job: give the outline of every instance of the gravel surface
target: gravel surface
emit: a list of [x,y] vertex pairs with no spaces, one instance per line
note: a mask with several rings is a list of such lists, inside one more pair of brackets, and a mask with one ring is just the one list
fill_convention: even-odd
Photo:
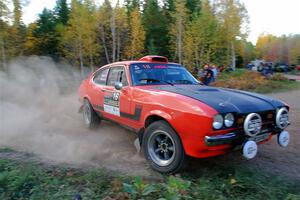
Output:
[[[134,134],[116,125],[107,122],[103,123],[97,131],[91,131],[86,129],[83,125],[82,118],[80,114],[73,112],[78,109],[78,103],[73,100],[77,98],[72,95],[61,99],[55,102],[56,106],[54,106],[50,103],[40,102],[40,109],[36,109],[33,116],[31,109],[6,105],[5,104],[3,113],[20,113],[24,114],[17,119],[15,114],[11,116],[9,115],[2,121],[0,133],[0,147],[9,147],[19,151],[31,153],[35,154],[44,161],[51,163],[63,163],[104,168],[124,174],[160,177],[158,173],[153,172],[149,167],[142,154],[137,152],[133,144],[135,138]],[[255,159],[248,161],[244,160],[239,151],[232,152],[221,156],[204,159],[192,159],[186,169],[186,173],[197,176],[197,174],[206,173],[219,167],[228,167],[244,165],[283,176],[289,179],[300,181],[300,135],[299,131],[300,127],[300,90],[296,90],[288,92],[271,94],[270,95],[283,100],[291,106],[291,112],[290,116],[291,124],[288,128],[291,134],[291,144],[286,148],[281,148],[277,143],[276,137],[266,144],[260,145],[258,154]],[[5,156],[10,155],[6,153],[1,155]]]

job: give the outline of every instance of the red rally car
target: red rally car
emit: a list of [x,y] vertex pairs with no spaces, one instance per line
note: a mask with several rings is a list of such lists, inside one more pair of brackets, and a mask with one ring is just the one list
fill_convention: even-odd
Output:
[[170,63],[167,58],[160,56],[146,56],[137,61],[127,61],[114,63],[103,66],[83,81],[79,89],[79,94],[82,105],[81,109],[86,126],[90,128],[97,128],[102,120],[111,120],[136,132],[145,155],[152,168],[162,173],[173,173],[178,171],[184,166],[187,156],[201,158],[219,155],[223,154],[231,150],[241,148],[244,156],[248,159],[255,158],[257,151],[257,145],[271,139],[273,135],[277,135],[279,146],[286,147],[289,143],[290,137],[288,132],[284,130],[289,124],[289,106],[276,99],[258,94],[237,90],[205,86],[200,83],[180,64]]

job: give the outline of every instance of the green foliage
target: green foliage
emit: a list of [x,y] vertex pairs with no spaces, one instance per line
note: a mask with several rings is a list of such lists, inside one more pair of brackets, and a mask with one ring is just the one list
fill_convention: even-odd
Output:
[[185,180],[179,177],[175,177],[172,176],[168,177],[167,182],[166,184],[163,184],[166,189],[164,196],[165,199],[169,199],[176,200],[183,199],[191,197],[191,196],[189,193],[190,188],[191,184],[191,181]]
[[185,0],[185,3],[186,7],[190,12],[191,16],[195,16],[195,15],[199,14],[199,13],[201,9],[201,2],[203,1],[195,0]]
[[144,5],[143,19],[143,23],[145,28],[146,34],[145,48],[147,52],[147,54],[158,55],[169,56],[169,51],[167,47],[169,46],[168,25],[166,17],[163,12],[161,7],[158,5],[158,1],[156,0],[148,0]]
[[54,9],[54,10],[56,17],[57,22],[62,24],[63,25],[67,25],[67,23],[69,19],[69,15],[70,11],[68,7],[67,2],[66,0],[57,0],[56,5]]
[[180,176],[168,176],[156,181],[151,181],[139,176],[135,177],[108,176],[106,171],[98,170],[93,170],[85,171],[77,169],[53,166],[47,166],[27,161],[16,161],[9,159],[0,159],[0,199],[72,199],[73,195],[80,194],[85,199],[158,199],[162,200],[197,199],[260,199],[264,198],[269,199],[283,199],[290,200],[299,199],[300,195],[299,189],[299,183],[294,183],[260,170],[234,166],[230,167],[214,166],[199,175],[187,172]]
[[128,40],[125,52],[125,56],[126,55],[128,59],[138,59],[138,58],[142,57],[144,49],[145,35],[145,31],[142,25],[141,15],[138,8],[134,8],[130,13],[129,24],[129,40]]
[[135,198],[139,199],[150,195],[156,192],[157,190],[154,184],[145,183],[142,179],[141,177],[135,177],[131,184],[127,183],[123,183],[123,187],[124,191],[128,193],[132,198],[137,199]]
[[241,0],[216,0],[212,1],[204,0],[125,0],[123,6],[119,3],[112,5],[110,0],[104,0],[101,5],[97,5],[94,0],[56,0],[56,6],[51,10],[43,10],[36,21],[26,26],[22,22],[22,0],[12,0],[12,7],[7,6],[8,0],[1,0],[0,5],[0,67],[4,69],[10,60],[21,55],[47,55],[56,58],[64,58],[76,67],[80,66],[83,72],[84,66],[88,66],[93,70],[98,66],[108,63],[128,59],[137,59],[146,54],[156,54],[168,57],[172,60],[184,64],[191,70],[194,66],[201,66],[207,62],[228,66],[243,66],[255,57],[255,50],[257,56],[273,62],[282,61],[292,64],[300,64],[300,41],[299,34],[279,37],[271,36],[263,36],[258,40],[256,49],[246,38],[248,31],[248,17],[247,12]]
[[184,63],[191,68],[196,64],[196,66],[200,66],[205,63],[212,62],[218,62],[218,56],[220,55],[215,54],[217,46],[217,39],[219,34],[218,23],[213,13],[213,11],[208,0],[204,0],[202,3],[202,10],[201,14],[193,18],[193,19],[187,28],[186,33],[184,39],[184,48],[185,56]]
[[40,55],[46,55],[55,57],[58,53],[58,34],[56,30],[57,22],[56,24],[56,19],[52,11],[47,9],[44,9],[42,13],[40,14],[38,19],[36,23],[36,26],[32,33],[32,36],[37,39],[35,40],[37,41],[35,45],[36,47],[37,52],[35,52],[35,54]]

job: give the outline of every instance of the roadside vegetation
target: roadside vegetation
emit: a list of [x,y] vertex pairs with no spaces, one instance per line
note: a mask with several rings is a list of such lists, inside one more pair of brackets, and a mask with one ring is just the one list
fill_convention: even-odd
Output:
[[[267,173],[249,168],[232,166],[230,167],[214,166],[205,173],[195,176],[188,173],[184,173],[180,176],[167,176],[160,178],[152,177],[151,179],[147,178],[116,175],[112,175],[101,169],[88,170],[69,168],[65,166],[51,166],[35,162],[30,159],[16,159],[7,157],[0,159],[0,199],[72,199],[76,195],[80,195],[83,199],[104,199],[108,200],[117,199],[218,199],[285,199],[287,200],[300,199],[299,183],[284,180],[278,176],[273,176]],[[2,153],[10,153],[19,154],[5,149],[0,151]]]
[[227,72],[221,73],[218,77],[217,81],[213,85],[215,86],[228,88],[244,90],[261,93],[267,93],[283,91],[296,89],[300,89],[300,83],[293,81],[288,80],[282,73],[275,73],[272,77],[268,78],[264,77],[258,72],[251,71],[242,69],[238,69],[232,72]]

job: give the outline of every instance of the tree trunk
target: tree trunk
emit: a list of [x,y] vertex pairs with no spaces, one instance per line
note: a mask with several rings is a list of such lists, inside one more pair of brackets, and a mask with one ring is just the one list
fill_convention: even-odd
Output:
[[121,42],[120,33],[118,33],[117,36],[117,61],[120,61],[120,56]]
[[79,58],[80,64],[81,78],[84,78],[84,74],[83,63],[83,57],[82,46],[82,42],[80,39],[79,44]]
[[113,9],[112,14],[111,21],[111,25],[112,41],[112,62],[115,62],[116,58],[116,34],[115,19],[115,12]]
[[236,60],[235,49],[234,44],[235,43],[231,42],[231,55],[232,59],[231,57],[232,61],[232,69],[235,70],[236,68]]
[[7,72],[8,68],[7,70],[6,63],[6,55],[5,50],[4,41],[5,40],[1,39],[1,50],[2,62],[2,66],[4,71]]
[[92,42],[90,37],[89,40],[90,45],[89,50],[89,54],[90,68],[93,73],[94,71],[94,63],[93,59],[94,61],[93,53]]
[[91,52],[89,58],[90,56],[90,68],[93,73],[94,71],[94,67],[93,56]]
[[178,41],[178,55],[179,63],[182,64],[182,43],[183,27],[182,20],[181,18],[179,22],[179,26]]
[[107,63],[111,63],[110,62],[108,51],[106,45],[105,34],[104,29],[101,25],[100,30],[101,34],[101,38],[103,45],[103,47],[105,52]]

